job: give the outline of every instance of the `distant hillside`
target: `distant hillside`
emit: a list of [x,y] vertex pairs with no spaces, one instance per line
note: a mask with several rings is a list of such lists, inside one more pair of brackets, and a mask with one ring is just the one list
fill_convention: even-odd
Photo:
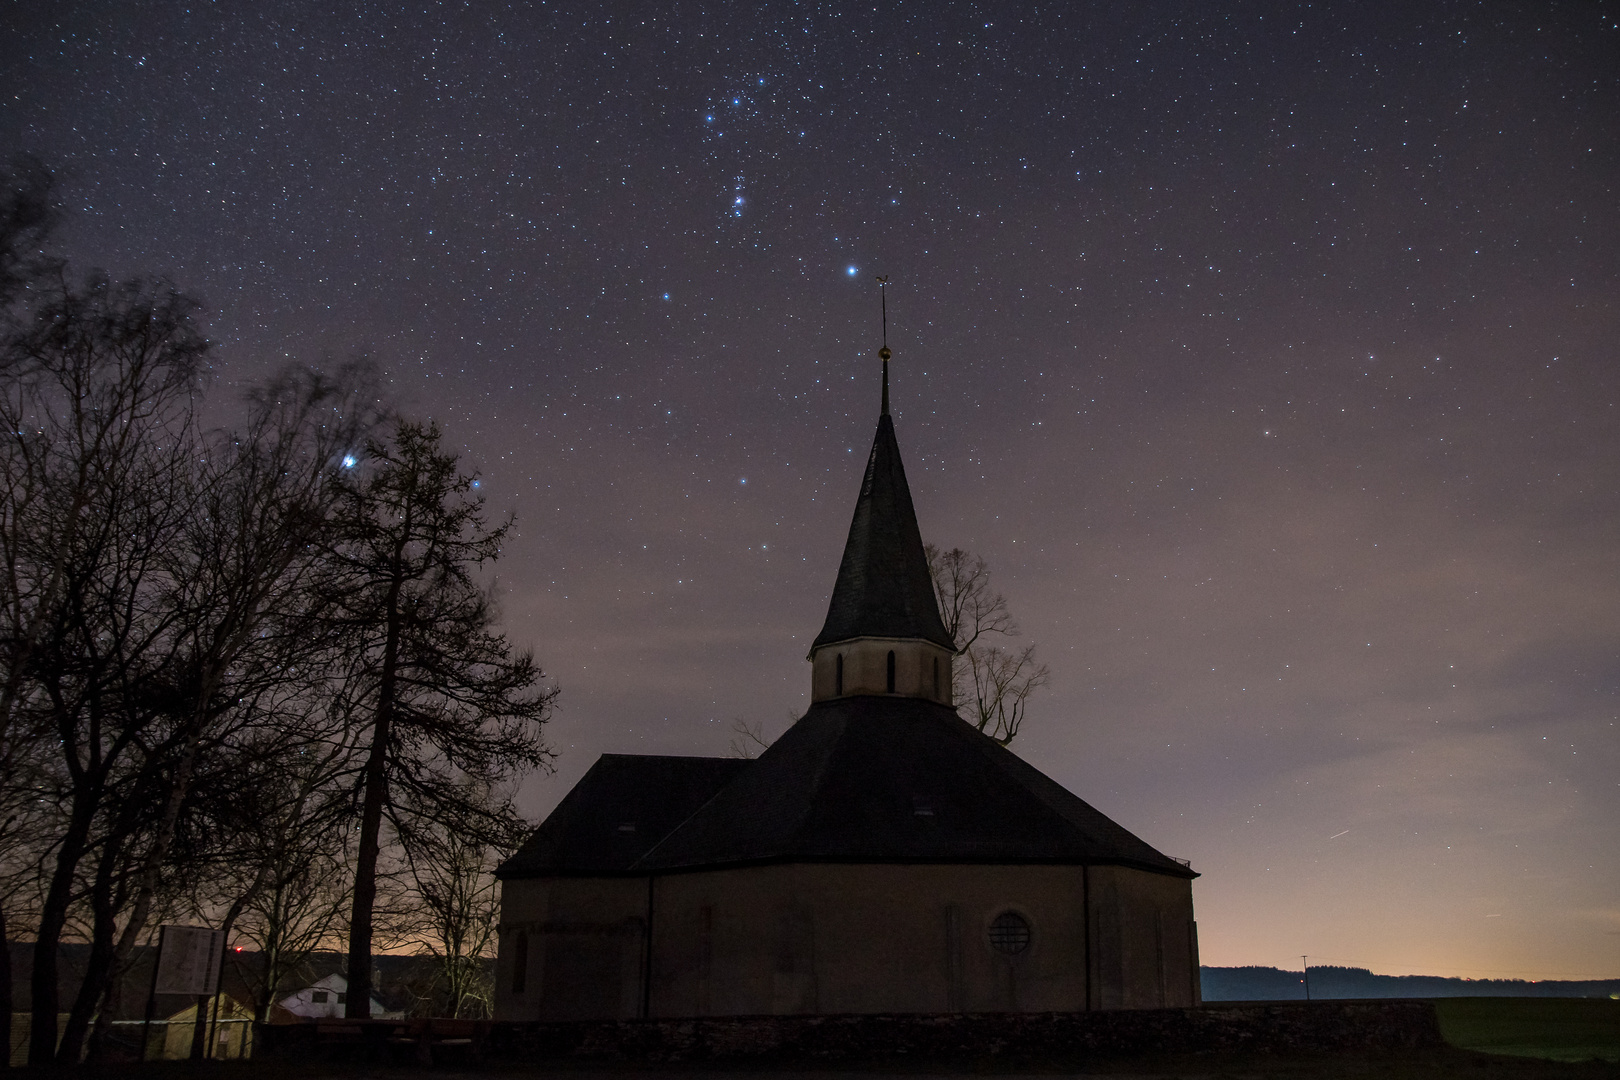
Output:
[[[1310,996],[1314,999],[1413,998],[1475,996],[1508,997],[1620,997],[1620,979],[1581,981],[1483,979],[1477,980],[1451,977],[1377,975],[1364,968],[1312,965],[1309,970]],[[1202,967],[1200,971],[1204,1001],[1269,1000],[1305,999],[1306,994],[1302,971],[1258,966],[1237,967]]]

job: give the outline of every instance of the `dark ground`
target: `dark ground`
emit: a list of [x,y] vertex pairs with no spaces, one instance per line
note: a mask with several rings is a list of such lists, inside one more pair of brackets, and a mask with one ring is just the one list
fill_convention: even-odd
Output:
[[[1441,1032],[1451,1046],[1405,1051],[1349,1051],[1337,1054],[1233,1052],[1107,1056],[1080,1053],[1022,1054],[1005,1050],[997,1056],[910,1059],[889,1055],[831,1068],[790,1060],[767,1065],[746,1062],[639,1065],[546,1058],[484,1064],[447,1062],[433,1068],[268,1058],[197,1065],[178,1062],[84,1068],[71,1074],[83,1080],[359,1080],[447,1080],[464,1077],[544,1077],[551,1080],[753,1080],[834,1080],[838,1078],[1030,1077],[1085,1076],[1283,1080],[1318,1078],[1329,1080],[1463,1077],[1475,1080],[1620,1080],[1620,1000],[1461,998],[1435,1001]],[[37,1074],[13,1070],[19,1079]]]
[[[1568,1063],[1447,1049],[1402,1055],[1374,1054],[1335,1057],[1214,1054],[1080,1061],[917,1062],[910,1067],[896,1067],[892,1061],[836,1070],[706,1066],[698,1067],[548,1066],[544,1061],[520,1065],[442,1067],[433,1069],[270,1062],[224,1063],[196,1068],[184,1062],[83,1070],[73,1074],[86,1080],[297,1080],[453,1080],[495,1076],[543,1076],[557,1080],[701,1080],[712,1076],[721,1080],[871,1080],[881,1076],[920,1080],[983,1076],[1048,1078],[1056,1075],[1204,1080],[1353,1080],[1434,1080],[1453,1077],[1481,1080],[1605,1080],[1620,1077],[1620,1065],[1609,1062]],[[33,1075],[27,1070],[16,1070],[18,1078]]]

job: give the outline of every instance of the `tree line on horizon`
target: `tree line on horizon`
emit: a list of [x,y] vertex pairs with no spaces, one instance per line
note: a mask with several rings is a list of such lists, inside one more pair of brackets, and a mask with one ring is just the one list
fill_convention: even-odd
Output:
[[[104,1058],[132,955],[165,922],[199,922],[244,938],[265,955],[263,1004],[303,957],[320,948],[346,952],[349,1016],[367,1015],[374,951],[408,948],[439,958],[439,1012],[472,1015],[488,1008],[487,966],[497,915],[491,867],[529,828],[511,801],[516,781],[552,757],[542,733],[558,690],[500,631],[488,572],[513,521],[490,519],[472,473],[431,424],[397,415],[364,362],[327,372],[293,365],[253,384],[234,402],[210,397],[210,346],[198,326],[199,304],[170,285],[76,273],[48,250],[59,217],[50,170],[26,158],[13,165],[0,186],[0,965],[0,1030],[9,1031],[14,1008],[30,1012],[30,1066]],[[66,940],[89,943],[85,975],[71,1001],[62,999],[57,947]],[[13,1002],[9,942],[33,940],[28,1002]]]
[[[1620,979],[1596,980],[1538,980],[1449,976],[1375,974],[1368,968],[1313,963],[1308,970],[1310,996],[1312,1000],[1453,997],[1547,997],[1620,998]],[[1228,967],[1201,966],[1202,996],[1207,1001],[1305,1000],[1307,971],[1256,965]]]

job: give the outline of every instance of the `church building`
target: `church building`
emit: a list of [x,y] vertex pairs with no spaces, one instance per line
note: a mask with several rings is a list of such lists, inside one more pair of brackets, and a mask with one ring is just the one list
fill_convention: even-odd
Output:
[[888,354],[884,348],[882,411],[824,625],[810,649],[811,704],[806,714],[755,760],[604,754],[498,873],[503,885],[495,1018],[548,1021],[812,1014],[1038,1012],[1193,1006],[1201,1002],[1190,868],[1162,854],[959,717],[951,702],[953,647],[940,616],[888,406]]

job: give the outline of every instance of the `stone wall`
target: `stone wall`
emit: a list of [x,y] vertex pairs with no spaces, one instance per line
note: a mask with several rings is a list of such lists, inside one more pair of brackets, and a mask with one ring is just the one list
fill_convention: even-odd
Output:
[[481,1061],[538,1065],[596,1061],[641,1064],[724,1062],[787,1065],[896,1062],[961,1067],[988,1060],[1077,1062],[1096,1057],[1233,1051],[1252,1054],[1395,1052],[1443,1047],[1432,1001],[1382,1001],[1250,1003],[1191,1008],[1072,1013],[720,1018],[691,1020],[553,1023],[484,1021],[357,1021],[257,1026],[256,1056],[286,1061],[333,1059],[409,1062]]
[[585,1024],[500,1023],[492,1028],[483,1052],[487,1059],[517,1061],[606,1059],[654,1063],[690,1061],[867,1061],[902,1056],[910,1060],[967,1062],[986,1057],[1071,1057],[1219,1051],[1266,1053],[1420,1049],[1444,1045],[1432,1003],[1424,1001],[1379,1001],[1375,1002],[1251,1003],[1193,1008],[1074,1013],[895,1016],[767,1017]]

